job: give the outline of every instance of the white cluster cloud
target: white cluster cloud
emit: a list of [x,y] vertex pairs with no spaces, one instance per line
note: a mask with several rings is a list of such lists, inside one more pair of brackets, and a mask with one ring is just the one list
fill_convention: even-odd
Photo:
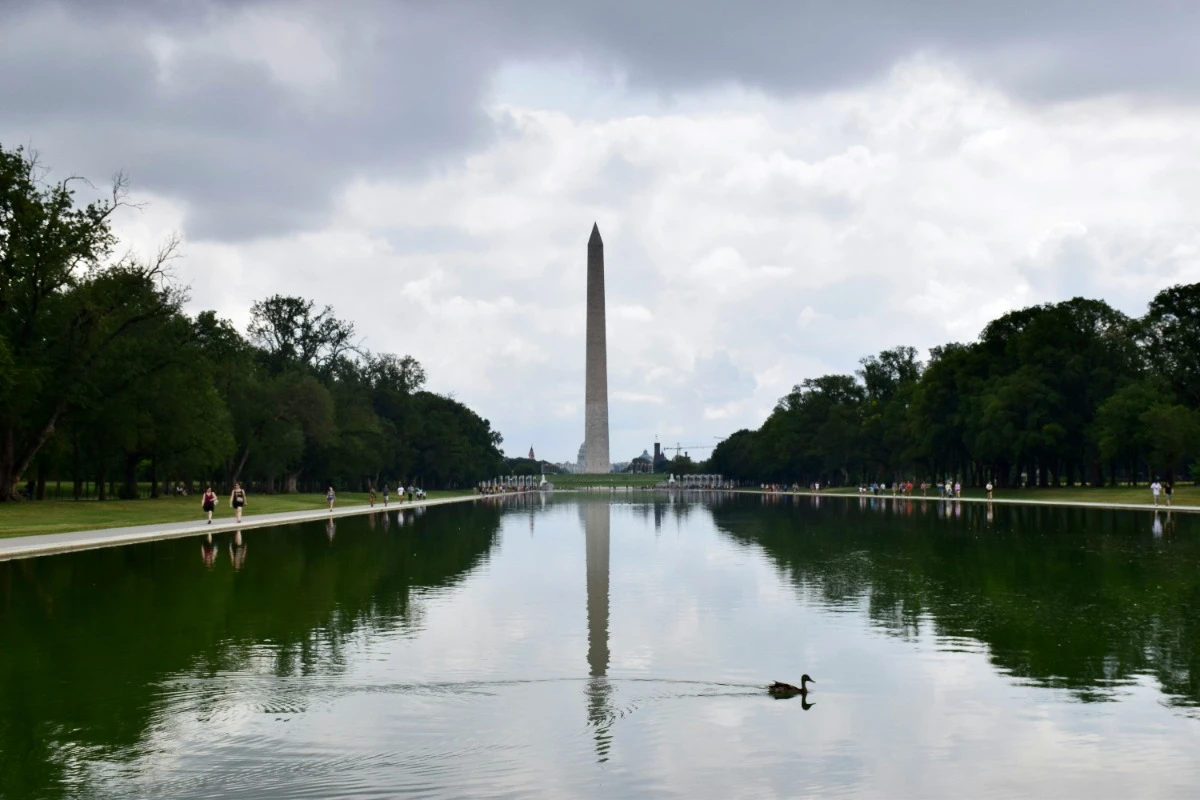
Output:
[[[572,460],[582,436],[585,246],[593,219],[605,237],[613,458],[632,458],[654,441],[711,446],[718,436],[758,424],[794,383],[829,371],[852,372],[860,357],[901,343],[924,347],[973,338],[987,321],[1009,309],[1084,294],[1138,315],[1156,291],[1175,282],[1200,280],[1200,241],[1189,214],[1200,196],[1200,119],[1194,109],[1109,97],[1048,106],[1024,104],[945,61],[917,56],[862,87],[782,100],[733,86],[655,100],[610,83],[603,117],[550,106],[568,87],[604,83],[598,76],[543,64],[538,88],[501,82],[489,106],[498,137],[437,174],[422,178],[364,175],[348,184],[326,226],[242,243],[187,241],[181,272],[192,285],[194,308],[213,307],[243,323],[250,302],[273,292],[305,294],[355,322],[369,349],[413,354],[429,368],[431,388],[453,394],[493,420],[513,455],[534,446],[543,458]],[[185,225],[185,205],[152,198],[150,214],[125,220],[129,237],[148,241],[156,230]]]

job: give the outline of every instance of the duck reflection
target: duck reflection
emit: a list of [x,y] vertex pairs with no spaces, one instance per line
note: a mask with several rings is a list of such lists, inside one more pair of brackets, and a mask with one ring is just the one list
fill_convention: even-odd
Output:
[[585,532],[586,578],[589,682],[587,689],[589,723],[593,728],[598,762],[607,762],[611,741],[611,728],[613,717],[610,707],[611,686],[606,677],[610,656],[608,639],[609,605],[610,504],[606,502],[586,502],[579,504]]

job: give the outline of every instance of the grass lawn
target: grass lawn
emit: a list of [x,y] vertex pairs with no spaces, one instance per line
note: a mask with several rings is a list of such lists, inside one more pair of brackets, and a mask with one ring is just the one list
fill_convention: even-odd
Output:
[[[1138,504],[1153,506],[1153,497],[1147,485],[1135,487],[1124,486],[1112,487],[1012,488],[998,488],[992,495],[995,500],[1015,499],[1027,501],[1056,502],[1081,502],[1123,504]],[[1200,487],[1192,485],[1175,485],[1172,501],[1174,505],[1200,506]],[[986,498],[986,491],[980,488],[963,488],[962,497],[967,498]],[[857,496],[857,487],[832,489],[821,493]],[[928,497],[937,498],[936,489],[930,488]],[[914,488],[913,497],[921,497],[920,489]],[[1165,505],[1165,497],[1160,495],[1160,505]],[[880,496],[891,497],[890,491]]]
[[558,489],[570,489],[584,487],[611,486],[653,486],[667,480],[667,475],[663,474],[559,474],[553,475],[547,474],[546,478]]
[[[0,537],[55,533],[204,519],[200,494],[187,497],[164,497],[156,499],[95,501],[91,500],[32,501],[28,502],[0,503]],[[262,514],[321,509],[326,507],[324,494],[283,494],[279,495],[249,495],[243,518],[256,514]],[[367,495],[363,493],[338,493],[336,507],[367,504]],[[221,496],[213,519],[232,519],[234,514],[226,496]],[[472,493],[468,491],[429,491],[428,498],[455,496]],[[397,498],[392,495],[392,506]]]

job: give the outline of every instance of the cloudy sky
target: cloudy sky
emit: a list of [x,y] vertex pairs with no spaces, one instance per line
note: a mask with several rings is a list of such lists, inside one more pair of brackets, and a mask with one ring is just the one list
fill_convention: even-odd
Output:
[[191,310],[213,308],[244,326],[251,302],[277,292],[309,296],[354,322],[367,349],[415,355],[427,368],[430,387],[469,403],[504,434],[507,452],[573,461],[582,437],[586,241],[597,221],[606,245],[610,399],[614,461],[663,444],[708,445],[740,427],[756,427],[792,384],[827,372],[852,372],[861,356],[902,343],[923,347],[975,337],[985,322],[1008,309],[1081,295],[1101,298],[1134,315],[1165,285],[1200,280],[1200,238],[1191,212],[1200,200],[1200,5],[1185,0],[992,2],[621,0],[416,0],[412,2],[0,2],[0,143],[33,145],[57,171],[103,179],[124,169],[145,207],[118,222],[128,246],[149,250],[174,231],[184,240],[176,274],[191,287]]

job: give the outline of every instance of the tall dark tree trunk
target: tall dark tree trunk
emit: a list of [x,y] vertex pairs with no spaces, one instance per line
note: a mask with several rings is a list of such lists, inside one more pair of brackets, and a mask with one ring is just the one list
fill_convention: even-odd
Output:
[[123,485],[119,496],[124,499],[138,499],[137,474],[137,467],[141,456],[137,453],[127,453],[125,457]]
[[83,492],[83,477],[81,472],[80,453],[77,435],[73,442],[73,463],[72,467],[73,487],[73,496],[75,500],[80,500]]
[[108,498],[105,470],[103,460],[97,470],[96,480],[97,492],[97,500],[104,501]]
[[15,435],[12,428],[6,429],[0,442],[0,501],[19,499],[18,485],[22,476],[40,449],[54,432],[60,409],[54,411],[31,442],[20,451],[16,449]]
[[9,429],[4,432],[2,441],[0,441],[0,501],[16,499],[18,494],[16,484],[20,477],[14,473],[15,461],[14,432]]
[[230,484],[240,481],[241,474],[249,455],[249,446],[243,449],[236,464],[230,472],[228,479]]

